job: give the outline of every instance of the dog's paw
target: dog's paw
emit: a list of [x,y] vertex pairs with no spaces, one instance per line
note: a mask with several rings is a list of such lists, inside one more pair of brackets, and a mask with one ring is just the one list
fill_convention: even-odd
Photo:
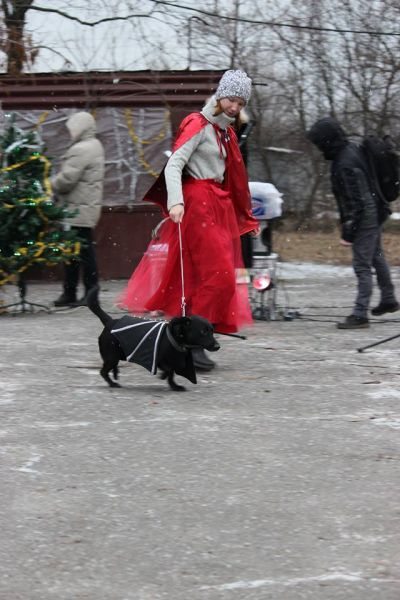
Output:
[[186,388],[184,386],[174,383],[172,386],[170,383],[170,386],[171,390],[177,392],[181,392],[186,391]]
[[109,382],[109,386],[113,388],[120,388],[122,387],[119,383],[112,381],[111,382],[110,384]]
[[186,390],[186,388],[185,387],[181,385],[176,383],[174,379],[174,374],[172,373],[168,375],[168,383],[172,391],[181,392]]

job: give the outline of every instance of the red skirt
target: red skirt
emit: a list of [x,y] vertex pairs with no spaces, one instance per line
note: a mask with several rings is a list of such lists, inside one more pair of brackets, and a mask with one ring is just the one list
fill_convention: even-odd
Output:
[[[247,284],[237,282],[237,270],[243,268],[240,237],[233,205],[228,192],[213,180],[201,180],[189,178],[182,183],[185,202],[185,214],[181,224],[184,294],[186,302],[186,315],[195,314],[207,318],[219,332],[232,333],[252,323]],[[167,219],[160,229],[158,238],[150,243],[140,263],[133,273],[126,288],[118,300],[118,304],[136,315],[151,311],[161,311],[167,318],[182,315],[182,283],[178,225]]]

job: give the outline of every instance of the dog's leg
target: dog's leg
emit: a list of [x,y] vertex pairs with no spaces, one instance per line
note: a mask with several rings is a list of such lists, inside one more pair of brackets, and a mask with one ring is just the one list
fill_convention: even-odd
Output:
[[120,388],[121,386],[120,384],[114,381],[110,378],[109,373],[111,371],[113,371],[114,377],[117,378],[118,374],[118,369],[117,365],[114,364],[116,363],[108,363],[106,361],[100,371],[100,373],[103,378],[108,384],[111,387],[116,387]]
[[170,371],[172,372],[166,374],[166,377],[168,381],[168,383],[171,389],[178,392],[184,391],[187,389],[183,386],[178,384],[174,381],[174,371]]

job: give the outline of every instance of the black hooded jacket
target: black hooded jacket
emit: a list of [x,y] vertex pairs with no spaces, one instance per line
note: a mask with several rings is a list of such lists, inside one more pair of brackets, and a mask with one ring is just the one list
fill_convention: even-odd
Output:
[[382,223],[390,213],[388,205],[383,203],[373,191],[367,163],[361,148],[356,144],[349,141],[344,131],[338,122],[329,116],[316,122],[307,134],[308,139],[317,146],[323,154],[325,159],[332,161],[331,170],[331,179],[332,191],[337,201],[342,227],[342,238],[348,242],[352,242],[359,228],[373,227]]

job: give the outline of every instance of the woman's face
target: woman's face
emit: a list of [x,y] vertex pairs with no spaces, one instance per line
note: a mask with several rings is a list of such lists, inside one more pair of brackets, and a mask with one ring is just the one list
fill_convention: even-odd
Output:
[[220,104],[223,111],[228,117],[233,118],[237,116],[244,107],[245,103],[243,99],[235,96],[230,96],[232,97],[228,97],[220,99]]

